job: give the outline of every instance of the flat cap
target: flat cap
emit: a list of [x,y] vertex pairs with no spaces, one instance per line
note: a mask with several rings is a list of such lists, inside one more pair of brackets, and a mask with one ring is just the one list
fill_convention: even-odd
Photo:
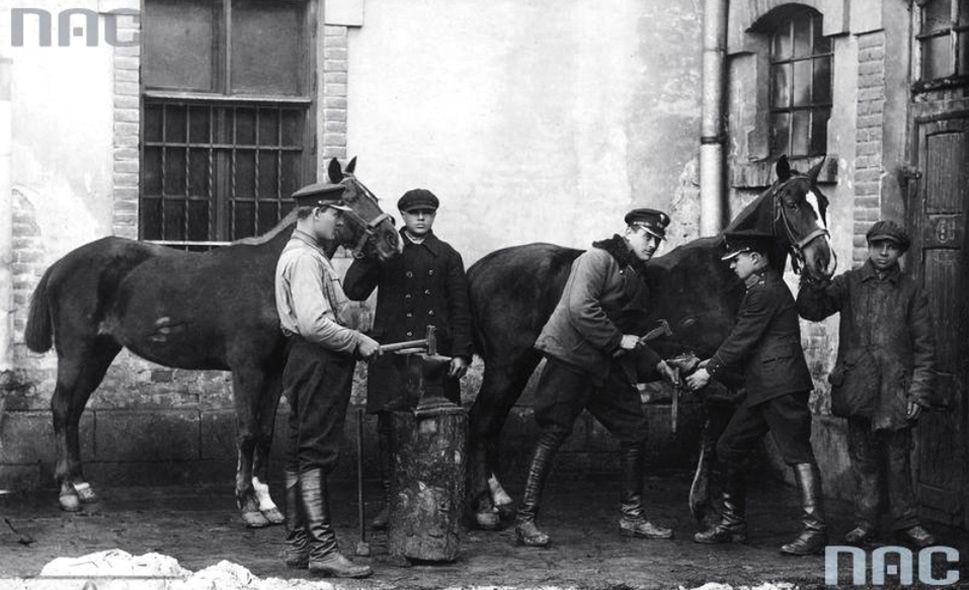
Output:
[[879,220],[868,231],[866,235],[867,242],[869,243],[879,240],[890,240],[896,242],[903,251],[907,251],[911,243],[910,237],[908,233],[902,226],[895,222],[888,220]]
[[439,200],[430,190],[418,188],[410,190],[403,194],[397,204],[399,210],[406,212],[419,209],[428,209],[437,210],[439,206]]
[[627,226],[638,226],[643,228],[650,234],[660,239],[665,239],[665,231],[670,222],[670,218],[667,214],[660,211],[648,208],[638,208],[632,210],[627,213],[624,219]]
[[725,255],[721,257],[721,260],[728,261],[745,252],[756,252],[767,255],[774,243],[774,239],[771,234],[755,230],[739,230],[731,232],[725,232],[724,236],[724,240],[726,251]]
[[342,185],[323,182],[305,186],[293,193],[292,198],[296,201],[296,205],[300,207],[309,206],[313,207],[320,206],[328,206],[343,211],[351,211],[351,208],[347,207],[342,200],[344,189]]

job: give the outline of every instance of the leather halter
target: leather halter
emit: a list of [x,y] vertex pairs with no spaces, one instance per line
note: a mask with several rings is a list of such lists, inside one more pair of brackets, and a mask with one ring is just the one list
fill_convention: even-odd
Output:
[[[362,230],[362,234],[351,252],[353,258],[357,259],[364,258],[363,250],[366,245],[375,235],[377,227],[386,220],[393,220],[392,216],[385,212],[382,212],[370,221],[364,219],[357,213],[355,209],[351,208],[351,211],[344,212],[343,214],[353,220]],[[370,200],[379,209],[376,197],[370,193],[368,189],[360,183],[351,175],[345,174],[344,182],[348,179],[354,180],[357,187],[361,189],[363,196]]]
[[781,190],[787,185],[797,179],[806,177],[798,175],[790,178],[773,188],[774,223],[781,221],[785,232],[792,261],[792,267],[795,273],[799,273],[805,262],[803,249],[816,238],[823,236],[830,237],[829,231],[821,226],[799,239],[795,233],[787,216],[784,205],[780,196]]

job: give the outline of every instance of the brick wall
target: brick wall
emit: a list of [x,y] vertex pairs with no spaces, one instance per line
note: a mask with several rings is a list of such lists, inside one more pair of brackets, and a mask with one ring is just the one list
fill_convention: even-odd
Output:
[[854,182],[853,235],[852,266],[863,263],[867,256],[867,246],[865,234],[870,225],[881,217],[881,202],[883,170],[883,131],[886,86],[885,81],[885,34],[882,30],[858,36],[858,80],[856,153]]

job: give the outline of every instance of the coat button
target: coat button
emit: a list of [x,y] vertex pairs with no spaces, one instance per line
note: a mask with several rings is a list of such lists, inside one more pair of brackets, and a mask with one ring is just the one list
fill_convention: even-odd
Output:
[[428,271],[428,275],[431,276],[433,276],[434,272],[433,268]]
[[424,292],[425,295],[430,295],[431,293],[430,289],[426,289]]
[[409,312],[407,314],[406,312],[406,317],[409,318],[413,317],[413,313]]
[[406,294],[405,295],[405,299],[411,299],[412,297],[413,296],[409,293],[408,293]]
[[429,316],[433,316],[434,315],[434,311],[433,310],[429,310],[428,313]]
[[411,337],[413,336],[413,332],[412,331],[408,331],[407,333],[406,331],[406,336]]
[[408,278],[412,278],[413,276],[413,272],[411,271],[406,271],[405,276]]

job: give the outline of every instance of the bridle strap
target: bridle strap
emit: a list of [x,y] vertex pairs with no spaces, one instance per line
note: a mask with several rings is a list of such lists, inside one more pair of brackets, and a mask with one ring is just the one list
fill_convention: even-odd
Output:
[[780,193],[782,188],[800,176],[793,176],[773,189],[774,194],[772,195],[775,211],[774,222],[781,221],[789,244],[789,249],[792,259],[792,266],[795,273],[799,273],[801,267],[804,263],[803,249],[816,238],[823,236],[831,237],[829,231],[824,228],[818,228],[799,239],[796,235],[785,212],[783,203],[781,202]]
[[348,216],[363,229],[362,234],[351,252],[353,257],[358,259],[363,257],[363,250],[368,242],[375,234],[375,230],[383,221],[392,219],[392,216],[384,212],[376,216],[375,218],[368,222],[361,217],[356,211],[344,212]]

